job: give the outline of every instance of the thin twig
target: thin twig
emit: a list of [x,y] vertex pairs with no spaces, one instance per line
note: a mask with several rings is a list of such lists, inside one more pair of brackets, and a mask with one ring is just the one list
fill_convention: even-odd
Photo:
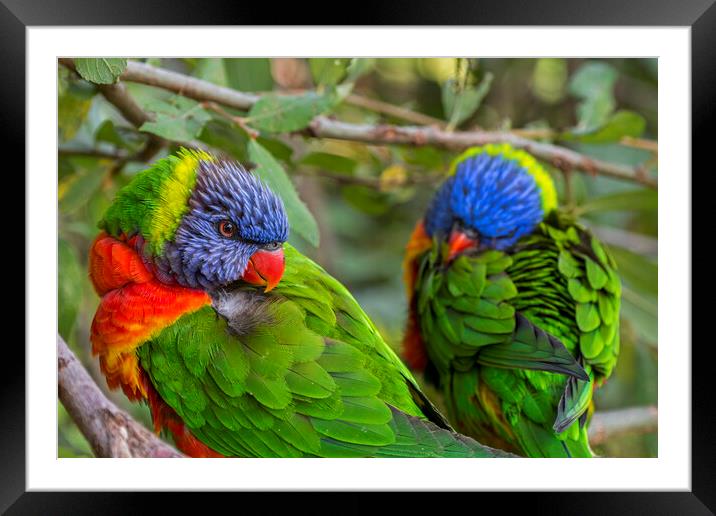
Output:
[[419,125],[434,125],[443,128],[447,125],[445,121],[389,103],[355,94],[350,94],[345,99],[346,103],[395,118]]
[[[542,128],[526,129],[514,129],[510,130],[511,133],[520,137],[532,139],[541,139],[560,140],[560,132],[547,128]],[[623,146],[646,150],[656,154],[658,153],[658,142],[656,141],[643,138],[637,138],[629,136],[625,136],[620,139],[619,144]]]
[[58,365],[58,392],[60,400],[73,420],[89,443],[96,457],[183,457],[180,453],[107,399],[62,338],[58,334],[57,339]]
[[205,101],[200,104],[204,108],[215,112],[238,126],[247,133],[250,138],[255,139],[259,137],[260,132],[248,126],[246,118],[233,115],[225,110],[218,104],[212,101]]
[[96,149],[90,149],[70,148],[62,147],[58,149],[58,156],[72,157],[74,156],[83,157],[88,157],[113,160],[120,160],[125,159],[128,157],[127,153],[119,150],[111,151],[104,151]]
[[659,153],[658,152],[658,142],[642,138],[637,138],[628,136],[624,136],[619,143],[622,145],[649,151],[655,154]]

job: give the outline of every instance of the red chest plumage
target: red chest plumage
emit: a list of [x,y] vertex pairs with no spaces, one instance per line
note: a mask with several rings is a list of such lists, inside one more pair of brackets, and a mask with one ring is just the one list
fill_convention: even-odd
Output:
[[160,283],[145,265],[135,249],[135,239],[115,238],[102,232],[92,245],[89,261],[90,277],[97,292],[102,297],[91,326],[92,353],[99,356],[101,370],[105,375],[110,388],[121,387],[130,400],[147,399],[147,389],[141,375],[135,349],[186,313],[194,311],[211,302],[210,297],[203,291]]

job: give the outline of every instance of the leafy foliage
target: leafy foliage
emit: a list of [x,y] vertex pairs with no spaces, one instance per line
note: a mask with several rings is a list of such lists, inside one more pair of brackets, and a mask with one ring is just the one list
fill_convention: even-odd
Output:
[[145,105],[146,110],[155,114],[156,120],[144,123],[140,128],[141,131],[149,132],[170,140],[180,142],[192,140],[199,135],[205,123],[211,119],[211,115],[197,102],[185,97],[177,96],[168,101],[158,100]]
[[127,66],[127,58],[77,58],[75,61],[77,71],[85,80],[98,84],[111,84],[116,82]]
[[306,94],[293,96],[267,95],[261,98],[251,109],[248,115],[248,120],[251,125],[258,129],[276,133],[285,132],[290,132],[305,128],[314,117],[327,111],[335,101],[335,97],[328,95],[321,95],[311,92]]

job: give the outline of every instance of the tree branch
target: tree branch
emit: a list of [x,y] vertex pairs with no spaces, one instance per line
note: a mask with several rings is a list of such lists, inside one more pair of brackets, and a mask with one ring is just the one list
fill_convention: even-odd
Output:
[[[538,142],[505,131],[479,131],[449,132],[437,127],[382,125],[362,125],[336,121],[324,116],[317,116],[309,126],[308,133],[316,137],[355,141],[372,144],[429,145],[442,148],[458,150],[472,146],[493,143],[509,143],[561,168],[573,169],[635,182],[651,188],[657,188],[657,182],[648,176],[644,167],[632,167],[590,158],[570,149],[551,144]],[[260,96],[241,92],[182,74],[131,60],[120,78],[126,81],[141,83],[165,89],[199,101],[210,101],[241,110],[248,110],[259,100]]]
[[115,405],[107,399],[68,346],[58,334],[57,339],[58,363],[58,392],[60,401],[88,441],[96,457],[184,457],[180,453]]
[[579,170],[589,173],[602,175],[635,182],[656,189],[658,183],[647,176],[642,168],[623,165],[590,158],[569,149],[550,144],[537,142],[517,136],[508,132],[477,131],[449,132],[433,127],[400,126],[390,125],[363,125],[346,123],[320,116],[313,119],[309,127],[311,134],[318,137],[357,141],[374,144],[398,144],[418,146],[427,145],[443,148],[458,150],[472,146],[493,143],[509,143],[514,147],[522,149],[559,168]]
[[605,442],[618,435],[629,433],[633,433],[644,434],[656,431],[658,426],[658,410],[656,406],[646,406],[644,407],[636,407],[604,411],[595,413],[589,425],[589,437],[591,445],[597,445]]
[[428,115],[388,103],[375,99],[354,94],[349,94],[345,99],[345,103],[403,120],[411,123],[421,125],[434,125],[438,127],[443,128],[447,126],[446,122]]

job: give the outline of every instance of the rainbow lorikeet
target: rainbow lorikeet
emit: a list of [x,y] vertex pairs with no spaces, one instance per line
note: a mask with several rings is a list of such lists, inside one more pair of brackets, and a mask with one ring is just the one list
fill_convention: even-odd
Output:
[[530,154],[507,145],[492,144],[467,150],[452,163],[451,175],[437,191],[423,219],[418,222],[406,250],[404,274],[410,306],[403,350],[408,364],[440,387],[445,396],[449,419],[456,429],[485,443],[531,457],[592,457],[585,426],[592,409],[592,389],[611,375],[619,350],[620,281],[615,271],[615,263],[596,238],[557,206],[556,190],[548,173]]
[[148,402],[156,431],[168,430],[180,450],[190,456],[292,457],[309,456],[495,457],[509,455],[455,433],[419,389],[414,379],[383,339],[349,292],[323,269],[285,243],[289,228],[283,204],[258,178],[234,162],[221,161],[203,152],[184,151],[159,161],[122,188],[99,224],[101,231],[90,251],[90,275],[101,300],[91,327],[91,343],[110,388],[121,387],[130,399]]

